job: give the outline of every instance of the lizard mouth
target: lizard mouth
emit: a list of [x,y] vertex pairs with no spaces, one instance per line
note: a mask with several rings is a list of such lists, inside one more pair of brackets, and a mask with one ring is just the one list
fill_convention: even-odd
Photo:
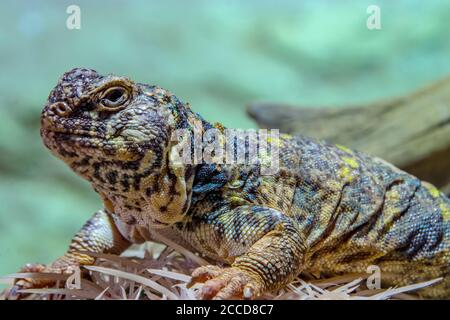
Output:
[[41,128],[40,133],[45,146],[54,152],[60,155],[66,155],[69,153],[74,152],[78,153],[84,150],[88,153],[99,153],[94,149],[98,149],[105,145],[105,137],[97,131],[91,130],[86,130],[82,128],[73,129],[70,127],[80,127],[66,121],[57,121],[43,117],[41,120]]
[[41,129],[41,134],[44,145],[59,157],[65,158],[67,157],[72,158],[76,155],[85,155],[99,158],[112,157],[118,156],[120,160],[134,160],[141,156],[139,153],[134,151],[139,149],[135,141],[125,141],[117,137],[117,131],[115,134],[106,136],[95,131],[79,130],[80,129],[72,130],[60,127],[43,127]]
[[45,146],[58,156],[64,158],[68,155],[74,156],[75,154],[80,155],[84,154],[89,155],[99,155],[103,153],[100,149],[104,140],[97,138],[85,133],[75,133],[59,130],[42,130],[41,133],[43,141]]
[[47,131],[43,134],[47,136],[52,136],[58,140],[70,141],[77,140],[86,139],[99,140],[103,139],[103,137],[99,135],[95,135],[90,132],[85,132],[77,130],[78,131],[74,131],[66,130],[68,131],[60,130],[45,130]]
[[78,132],[76,133],[68,131],[67,132],[61,131],[48,131],[46,136],[57,141],[58,142],[81,142],[85,141],[96,142],[101,143],[102,139],[96,136],[86,133]]
[[46,146],[51,149],[59,149],[58,146],[66,148],[68,147],[71,149],[97,149],[104,145],[104,140],[98,136],[96,136],[90,133],[77,130],[77,131],[66,130],[56,129],[50,129],[42,129],[41,132],[42,138]]
[[44,118],[41,124],[41,134],[44,136],[52,134],[56,136],[71,136],[76,137],[93,138],[97,138],[101,139],[105,137],[97,131],[92,130],[78,129],[70,129],[70,124],[64,125],[66,123],[62,122],[59,124],[54,123]]
[[46,146],[50,149],[59,149],[58,146],[65,146],[71,149],[96,149],[105,145],[105,136],[97,130],[87,130],[90,128],[95,128],[94,124],[90,123],[78,124],[71,121],[67,121],[67,119],[59,119],[57,121],[53,118],[42,117],[41,122],[41,136]]

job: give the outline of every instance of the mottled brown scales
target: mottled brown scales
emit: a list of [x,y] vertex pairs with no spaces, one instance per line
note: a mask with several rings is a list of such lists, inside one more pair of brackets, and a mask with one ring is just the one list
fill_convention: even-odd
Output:
[[[88,180],[104,202],[104,209],[96,213],[74,238],[66,254],[48,267],[31,266],[27,269],[63,272],[71,265],[92,264],[93,258],[78,251],[110,252],[120,253],[132,243],[140,243],[156,232],[162,231],[172,239],[219,262],[228,263],[230,267],[205,266],[194,271],[192,282],[205,282],[201,294],[203,298],[254,298],[266,291],[280,288],[302,272],[326,276],[365,271],[369,265],[381,267],[383,286],[411,284],[440,277],[442,281],[419,292],[421,296],[431,298],[450,298],[449,266],[450,256],[450,200],[433,187],[381,160],[338,146],[301,137],[283,135],[271,142],[279,146],[280,170],[272,175],[261,175],[261,165],[199,164],[175,164],[174,157],[187,141],[170,139],[176,129],[186,129],[202,133],[211,128],[226,130],[221,124],[209,124],[169,92],[159,87],[136,83],[127,78],[110,75],[103,76],[90,69],[74,69],[64,74],[50,94],[42,114],[41,134],[45,145],[82,177]],[[41,280],[21,280],[16,283],[16,288],[48,285]]]

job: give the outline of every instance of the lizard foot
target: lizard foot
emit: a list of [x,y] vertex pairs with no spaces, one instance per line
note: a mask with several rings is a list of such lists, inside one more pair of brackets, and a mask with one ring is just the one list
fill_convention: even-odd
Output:
[[[50,286],[55,284],[55,280],[39,278],[38,279],[30,278],[25,278],[21,279],[17,279],[14,284],[13,287],[7,290],[5,297],[8,300],[19,300],[27,297],[29,294],[25,293],[21,293],[20,290],[27,289],[38,288],[42,288]],[[64,270],[54,269],[42,264],[27,264],[19,270],[20,273],[64,273]]]
[[213,299],[217,300],[236,299],[254,299],[262,293],[263,287],[260,281],[250,273],[237,267],[222,268],[210,265],[200,267],[193,271],[191,282],[187,285],[189,287],[196,283],[204,283],[204,284],[200,292],[200,299]]

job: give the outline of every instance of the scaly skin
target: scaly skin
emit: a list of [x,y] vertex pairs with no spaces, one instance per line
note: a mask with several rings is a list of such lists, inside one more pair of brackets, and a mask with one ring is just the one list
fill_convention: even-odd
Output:
[[[272,175],[261,175],[260,165],[176,164],[172,159],[187,141],[172,141],[171,136],[178,129],[204,131],[210,128],[225,129],[220,125],[209,124],[169,92],[158,87],[135,83],[127,78],[101,75],[89,69],[74,69],[65,73],[51,93],[42,114],[41,134],[45,145],[78,174],[89,181],[103,200],[105,207],[90,219],[73,240],[68,252],[53,264],[40,270],[63,272],[71,265],[92,264],[92,257],[77,252],[84,250],[96,252],[122,252],[132,243],[144,241],[144,232],[159,229],[170,230],[174,240],[185,243],[214,260],[227,263],[229,267],[206,266],[193,271],[192,283],[205,282],[200,296],[206,299],[255,298],[267,291],[282,287],[303,271],[329,276],[353,272],[365,272],[368,265],[378,265],[382,272],[382,282],[386,285],[404,285],[441,277],[445,280],[418,292],[421,296],[429,298],[450,298],[449,266],[450,256],[450,200],[433,187],[383,161],[346,148],[295,136],[283,135],[275,142],[280,147],[279,171]],[[49,285],[28,279],[17,282],[16,288]]]

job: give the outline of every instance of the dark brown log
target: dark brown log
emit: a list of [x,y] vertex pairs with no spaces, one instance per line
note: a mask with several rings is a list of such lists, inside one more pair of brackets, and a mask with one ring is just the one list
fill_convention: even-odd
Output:
[[248,107],[248,113],[262,128],[277,128],[286,133],[297,133],[344,145],[384,159],[408,172],[434,184],[450,195],[450,76],[402,97],[359,106],[343,107],[297,107],[274,104],[254,104]]

